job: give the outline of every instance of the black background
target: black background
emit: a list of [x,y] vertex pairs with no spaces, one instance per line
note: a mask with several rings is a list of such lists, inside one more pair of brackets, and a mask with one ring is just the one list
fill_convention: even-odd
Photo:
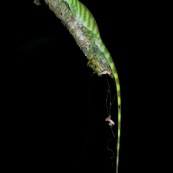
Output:
[[[7,164],[6,169],[15,170],[19,172],[43,171],[48,172],[65,172],[69,171],[76,172],[115,172],[115,165],[111,164],[116,161],[110,159],[112,155],[106,148],[108,140],[112,137],[111,131],[108,125],[104,120],[108,116],[106,110],[106,98],[108,87],[106,76],[98,77],[87,65],[87,59],[77,45],[72,37],[62,23],[46,5],[36,6],[32,0],[22,1],[10,2],[6,5],[7,9],[4,15],[5,19],[4,41],[5,69],[2,74],[5,76],[4,88],[3,92],[5,96],[3,101],[5,110],[4,116],[5,118],[3,132],[5,135],[5,156],[4,160]],[[99,2],[83,0],[82,2],[87,6],[95,17],[103,40],[112,56],[118,71],[121,85],[122,103],[122,130],[120,160],[120,173],[138,172],[145,169],[144,155],[143,144],[141,137],[145,133],[136,131],[141,129],[142,123],[141,115],[143,110],[138,110],[137,104],[141,104],[135,99],[136,95],[141,94],[140,85],[140,76],[133,77],[133,68],[139,69],[145,60],[137,58],[143,56],[144,52],[141,41],[147,34],[141,13],[142,8],[142,4],[134,4],[138,6],[137,9],[132,2],[113,1],[109,0]],[[116,99],[111,110],[112,118],[116,124],[117,116]],[[112,95],[114,95],[115,88],[112,81],[108,76],[108,81],[110,82]],[[114,151],[116,148],[116,138],[110,144],[110,148]],[[113,129],[116,136],[117,130],[117,125]],[[139,88],[134,91],[134,84]],[[135,116],[135,111],[140,114],[140,116]]]

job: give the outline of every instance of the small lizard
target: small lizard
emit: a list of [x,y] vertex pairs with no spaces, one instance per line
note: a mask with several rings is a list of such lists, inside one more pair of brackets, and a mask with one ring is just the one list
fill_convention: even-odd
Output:
[[[71,11],[80,21],[84,27],[91,31],[97,40],[97,43],[96,43],[98,47],[104,55],[110,67],[115,81],[117,97],[118,109],[118,125],[117,140],[117,144],[116,151],[117,149],[116,162],[116,173],[118,173],[119,161],[120,143],[121,125],[121,101],[120,88],[120,84],[118,74],[115,65],[111,56],[105,45],[102,40],[100,34],[97,24],[93,16],[87,7],[79,1],[77,0],[64,0],[68,5]],[[114,122],[109,117],[105,120],[108,121],[110,126],[114,126]]]

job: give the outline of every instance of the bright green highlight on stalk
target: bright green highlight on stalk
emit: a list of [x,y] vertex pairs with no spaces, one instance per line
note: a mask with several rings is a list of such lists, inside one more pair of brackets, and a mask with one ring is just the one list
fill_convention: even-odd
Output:
[[118,112],[118,123],[117,142],[117,147],[116,164],[116,173],[118,173],[119,161],[120,143],[121,125],[121,101],[120,88],[120,84],[118,74],[114,63],[110,54],[105,45],[102,41],[97,24],[93,16],[86,6],[79,1],[77,0],[64,0],[69,6],[70,9],[74,15],[75,16],[79,19],[83,26],[92,32],[97,41],[97,45],[98,47],[104,55],[112,71],[113,76],[115,80],[116,90],[117,94]]

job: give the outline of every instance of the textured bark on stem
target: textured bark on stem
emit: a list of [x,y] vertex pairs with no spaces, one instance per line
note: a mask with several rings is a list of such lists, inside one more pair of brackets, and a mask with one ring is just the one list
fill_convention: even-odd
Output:
[[89,61],[88,62],[88,66],[92,68],[95,73],[96,73],[100,76],[103,74],[109,74],[112,78],[112,73],[108,63],[103,54],[96,44],[99,40],[98,39],[94,37],[93,33],[84,27],[80,20],[71,12],[67,3],[66,3],[62,0],[45,0],[45,2],[49,7],[51,11],[53,11],[57,18],[59,18],[67,29],[68,29],[70,33],[73,37],[80,48]]

